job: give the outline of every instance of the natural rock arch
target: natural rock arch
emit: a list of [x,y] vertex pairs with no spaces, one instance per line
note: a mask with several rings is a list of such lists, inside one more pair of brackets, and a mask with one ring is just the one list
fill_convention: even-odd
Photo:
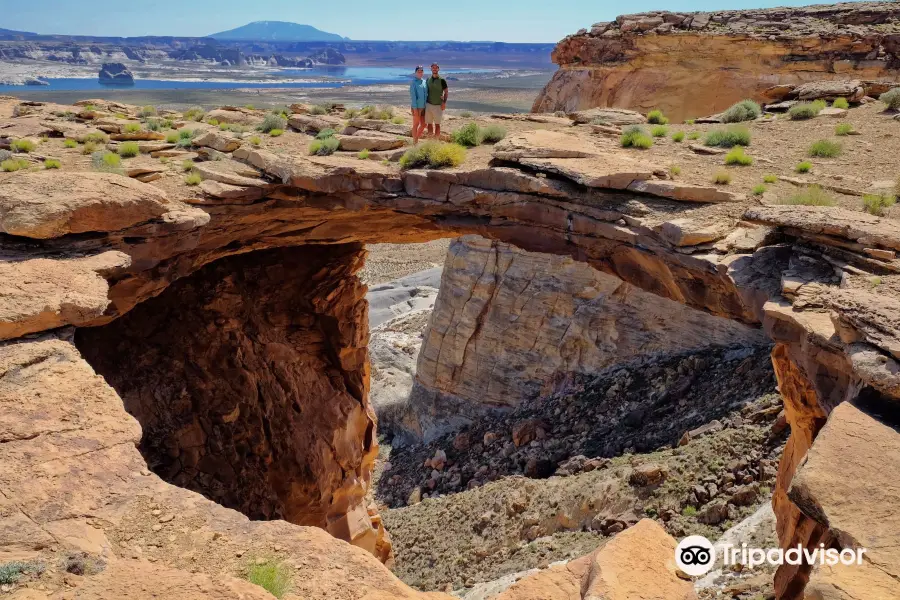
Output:
[[[474,232],[530,250],[569,255],[641,288],[713,314],[764,327],[777,344],[772,355],[793,432],[781,464],[774,501],[782,544],[844,543],[865,538],[864,521],[839,536],[828,528],[829,505],[804,512],[787,496],[794,476],[833,407],[859,395],[899,398],[895,306],[880,304],[881,316],[864,308],[865,293],[838,289],[832,273],[857,264],[886,272],[899,271],[900,231],[894,223],[836,209],[749,206],[742,197],[654,178],[662,169],[632,159],[607,146],[559,133],[531,132],[498,143],[492,164],[466,170],[402,172],[374,163],[352,166],[339,158],[286,158],[261,151],[236,150],[233,158],[260,171],[261,199],[208,196],[188,204],[170,201],[152,187],[111,175],[82,173],[16,175],[0,183],[0,218],[8,260],[2,265],[15,293],[4,310],[0,338],[9,339],[66,325],[113,328],[78,333],[78,345],[124,396],[163,402],[167,419],[180,399],[189,403],[177,414],[190,415],[198,397],[205,410],[223,399],[216,389],[242,369],[220,369],[214,358],[228,359],[238,351],[247,364],[266,373],[254,379],[242,376],[242,386],[204,423],[160,424],[158,431],[176,434],[160,445],[184,456],[172,478],[209,476],[208,486],[194,486],[254,516],[290,518],[294,522],[318,525],[385,558],[386,554],[362,502],[375,452],[374,419],[367,401],[368,373],[364,289],[354,276],[363,263],[362,243],[419,241]],[[205,393],[184,395],[152,364],[136,366],[142,377],[136,382],[115,374],[154,347],[162,364],[174,364],[152,336],[160,331],[186,355],[209,361],[192,380]],[[272,418],[295,414],[295,425],[334,409],[333,402],[294,408],[292,400],[303,397],[335,399],[339,408],[313,436],[293,441],[312,446],[312,452],[275,438]],[[270,479],[249,468],[237,478],[255,481],[251,500],[216,487],[225,456],[247,456],[249,447],[260,467],[274,465]],[[720,212],[731,231],[715,249],[703,243],[709,203],[725,202]],[[799,597],[810,568],[780,570],[777,585],[781,597]],[[257,424],[236,434],[215,428],[235,421],[235,407]],[[34,286],[35,273],[55,272],[52,286]],[[303,366],[289,373],[283,369],[284,357]],[[799,305],[827,307],[832,313],[802,311]],[[298,474],[290,468],[302,463],[310,468]],[[629,203],[641,201],[644,218]],[[200,446],[219,450],[200,456]],[[886,329],[875,322],[885,319],[894,326]],[[802,506],[817,505],[806,495]],[[262,398],[266,406],[246,406]]]

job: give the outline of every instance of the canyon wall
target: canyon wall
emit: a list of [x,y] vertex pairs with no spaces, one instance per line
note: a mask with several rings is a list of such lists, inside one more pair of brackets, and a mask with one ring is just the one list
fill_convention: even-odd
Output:
[[600,23],[560,40],[551,58],[560,67],[532,105],[535,112],[572,111],[595,107],[623,107],[645,112],[657,107],[676,120],[714,114],[745,98],[763,99],[763,90],[778,85],[829,79],[898,80],[900,76],[900,5],[892,2],[869,2],[739,11],[720,11],[705,13],[677,13],[662,11],[620,16],[613,22]]
[[415,383],[401,427],[414,436],[429,440],[471,420],[487,409],[510,407],[561,388],[577,375],[596,373],[614,365],[714,346],[766,344],[763,333],[727,319],[715,317],[647,292],[569,257],[524,251],[512,245],[476,236],[464,236],[451,244],[443,272],[440,290],[419,355]]

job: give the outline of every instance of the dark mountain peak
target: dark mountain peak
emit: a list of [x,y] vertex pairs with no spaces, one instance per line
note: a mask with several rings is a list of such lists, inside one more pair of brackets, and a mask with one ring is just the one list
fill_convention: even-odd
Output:
[[213,34],[207,37],[223,40],[254,41],[284,41],[291,42],[314,41],[344,41],[348,39],[336,34],[323,31],[309,25],[280,21],[257,21],[234,29]]

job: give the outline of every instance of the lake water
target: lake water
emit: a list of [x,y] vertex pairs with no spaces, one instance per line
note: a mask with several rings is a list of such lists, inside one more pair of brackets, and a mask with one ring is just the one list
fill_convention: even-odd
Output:
[[[249,89],[278,88],[338,88],[348,85],[396,84],[408,81],[412,74],[413,65],[408,68],[388,67],[319,67],[308,69],[287,69],[263,72],[265,76],[280,76],[286,79],[315,79],[315,81],[291,82],[275,79],[266,82],[226,81],[204,81],[200,80],[182,81],[159,79],[137,79],[134,84],[125,86],[101,84],[96,78],[48,78],[49,86],[20,86],[0,85],[0,93],[17,93],[47,91],[176,90],[182,89],[203,90],[244,88]],[[490,70],[481,70],[450,69],[441,72],[446,78],[463,73],[490,73]],[[216,74],[216,78],[221,78],[221,74]]]

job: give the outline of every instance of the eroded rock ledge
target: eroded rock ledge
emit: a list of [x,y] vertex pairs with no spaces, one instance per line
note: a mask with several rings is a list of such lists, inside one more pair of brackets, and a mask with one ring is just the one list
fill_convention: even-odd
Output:
[[900,7],[891,2],[866,2],[755,10],[682,13],[663,11],[618,16],[614,22],[598,23],[560,41],[551,58],[561,67],[534,102],[534,112],[571,111],[594,107],[613,106],[646,111],[658,107],[677,120],[716,113],[747,97],[761,99],[761,93],[772,86],[831,79],[896,80],[900,70]]
[[[614,143],[545,131],[514,135],[496,146],[492,164],[452,170],[403,172],[371,161],[286,156],[242,148],[223,160],[208,163],[210,172],[263,196],[222,197],[209,193],[185,203],[170,199],[150,185],[132,182],[149,214],[136,217],[130,197],[120,195],[119,179],[74,172],[58,172],[59,185],[51,188],[42,174],[13,174],[0,183],[0,227],[7,294],[0,296],[0,436],[1,500],[5,506],[0,538],[5,554],[55,552],[87,545],[150,572],[173,569],[189,580],[191,569],[214,576],[233,571],[236,547],[208,545],[224,536],[240,546],[283,554],[300,567],[309,586],[297,592],[308,598],[359,598],[374,590],[386,597],[410,595],[370,554],[342,545],[319,531],[279,522],[256,523],[152,476],[135,448],[140,431],[118,397],[86,363],[63,334],[28,337],[61,326],[96,327],[113,324],[127,341],[120,353],[153,346],[153,338],[135,339],[143,323],[129,323],[129,312],[152,299],[166,312],[188,297],[174,319],[216,320],[184,324],[183,353],[204,352],[207,343],[238,349],[270,387],[257,396],[266,404],[301,382],[317,387],[348,412],[332,421],[338,430],[320,431],[344,473],[321,481],[322,490],[266,490],[261,512],[311,523],[324,513],[332,531],[357,544],[373,538],[367,527],[349,527],[361,520],[369,456],[374,447],[367,394],[366,318],[354,278],[360,242],[414,242],[472,232],[533,251],[572,256],[639,288],[710,313],[764,329],[777,343],[772,355],[793,434],[781,462],[775,500],[780,539],[785,545],[851,544],[876,530],[893,540],[897,524],[882,518],[881,496],[859,497],[854,519],[830,520],[847,510],[815,483],[862,468],[896,470],[864,452],[813,462],[816,437],[826,422],[829,437],[871,422],[872,439],[896,436],[881,412],[857,402],[864,417],[839,428],[847,413],[834,408],[862,398],[874,405],[895,407],[898,398],[897,305],[890,292],[840,286],[850,275],[899,273],[900,228],[895,221],[830,208],[762,206],[738,194],[721,194],[660,178],[665,169],[625,154]],[[234,414],[228,386],[249,381],[195,376],[193,388],[161,390],[153,405],[177,408],[177,398],[206,405],[223,398],[222,412],[211,411],[210,421]],[[153,543],[153,563],[143,563],[127,530],[145,528],[155,512],[185,521],[190,551],[177,552],[165,538]],[[188,436],[173,449],[186,477],[215,481],[216,454],[240,447],[212,431],[221,448],[203,450]],[[782,569],[776,582],[780,598],[801,598],[811,568]],[[900,581],[892,545],[870,547],[870,565],[884,580]],[[306,353],[318,374],[313,380],[304,368],[285,374],[262,357]],[[130,404],[154,387],[161,375],[141,369],[138,382],[119,381]],[[309,274],[310,279],[282,284],[307,301],[288,308],[272,274]],[[68,278],[53,275],[70,263],[91,283],[89,294],[70,294]],[[95,348],[99,368],[116,381],[113,353]],[[313,258],[300,262],[293,255],[257,252],[304,245]],[[258,415],[294,410],[283,403],[246,408]],[[294,462],[300,450],[286,447],[269,468]],[[56,264],[43,285],[34,285],[36,268]],[[791,489],[796,474],[812,468],[802,492]],[[267,265],[273,272],[243,279],[250,265]],[[335,581],[319,576],[336,562],[343,570]],[[252,330],[230,338],[224,334],[239,324]],[[185,423],[150,423],[172,433]],[[274,537],[280,540],[273,549],[257,547]],[[12,232],[2,215],[16,215]],[[163,358],[176,372],[178,356]],[[72,197],[66,189],[96,190]],[[255,456],[265,458],[268,449],[260,443]],[[158,331],[167,336],[173,325],[164,322]]]

